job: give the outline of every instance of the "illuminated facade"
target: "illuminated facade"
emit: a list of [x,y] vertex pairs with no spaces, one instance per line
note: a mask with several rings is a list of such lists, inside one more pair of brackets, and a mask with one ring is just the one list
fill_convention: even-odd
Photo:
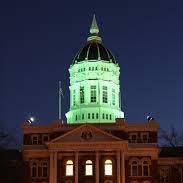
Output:
[[120,80],[119,82],[120,69],[114,57],[109,50],[102,45],[102,39],[98,36],[99,30],[96,20],[94,16],[90,30],[91,35],[87,38],[87,44],[84,48],[80,50],[74,59],[74,63],[70,66],[69,70],[70,76],[70,111],[66,115],[67,119],[67,123],[101,123],[106,122],[110,123],[115,121],[116,118],[124,118],[124,114],[121,110],[120,91]]
[[99,30],[94,16],[90,32],[91,34],[87,40],[87,44],[83,49],[79,51],[69,69],[70,75],[70,111],[66,114],[67,120],[67,125],[60,120],[55,121],[46,126],[39,126],[33,125],[29,122],[24,123],[22,127],[23,131],[23,156],[27,169],[27,182],[30,183],[176,183],[183,183],[183,157],[178,157],[174,158],[161,155],[157,140],[157,133],[160,125],[152,118],[143,123],[135,124],[127,122],[124,118],[124,114],[121,110],[119,77],[120,69],[110,51],[101,44],[102,41],[98,34]]

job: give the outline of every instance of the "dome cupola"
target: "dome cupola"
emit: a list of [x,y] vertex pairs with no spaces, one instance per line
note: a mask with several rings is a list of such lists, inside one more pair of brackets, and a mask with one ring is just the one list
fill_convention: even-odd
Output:
[[102,45],[102,40],[99,35],[99,29],[94,14],[92,23],[90,29],[90,34],[87,40],[87,44],[78,53],[75,57],[73,64],[71,64],[69,69],[70,77],[70,88],[69,86],[70,93],[70,110],[66,113],[67,123],[108,123],[115,122],[115,118],[123,118],[125,114],[121,111],[120,90],[120,81],[119,83],[120,68],[110,51]]
[[102,44],[102,40],[100,36],[99,38],[98,32],[99,34],[99,29],[96,20],[95,16],[94,14],[93,19],[90,29],[90,35],[87,39],[87,43],[85,47],[81,49],[75,57],[74,59],[74,63],[76,63],[81,62],[86,60],[89,61],[94,61],[99,60],[107,62],[111,62],[116,63],[115,59],[111,52],[105,47]]

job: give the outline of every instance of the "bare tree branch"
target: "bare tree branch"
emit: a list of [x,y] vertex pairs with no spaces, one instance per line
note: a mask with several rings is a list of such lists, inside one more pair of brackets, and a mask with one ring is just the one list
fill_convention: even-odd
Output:
[[178,132],[172,124],[169,129],[169,131],[163,130],[165,129],[160,129],[159,134],[160,145],[163,146],[171,147],[175,147],[183,145],[183,134],[179,133]]

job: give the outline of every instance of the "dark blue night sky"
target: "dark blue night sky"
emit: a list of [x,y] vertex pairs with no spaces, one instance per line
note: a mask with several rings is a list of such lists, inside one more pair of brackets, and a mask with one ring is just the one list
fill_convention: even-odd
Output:
[[122,105],[127,121],[138,123],[146,121],[146,116],[150,115],[157,119],[161,124],[162,128],[167,129],[170,124],[174,124],[180,132],[183,128],[182,116],[183,110],[183,5],[183,1],[151,0],[132,0],[108,1],[104,0],[98,1],[38,1],[0,1],[0,81],[1,85],[0,96],[0,119],[19,140],[21,143],[21,124],[30,116],[36,117],[38,123],[44,125],[49,123],[56,119],[58,115],[58,81],[61,80],[63,89],[65,96],[63,103],[63,114],[69,110],[69,80],[68,69],[77,51],[85,45],[93,15],[95,12],[100,30],[100,34],[103,39],[103,44],[113,52],[121,68]]

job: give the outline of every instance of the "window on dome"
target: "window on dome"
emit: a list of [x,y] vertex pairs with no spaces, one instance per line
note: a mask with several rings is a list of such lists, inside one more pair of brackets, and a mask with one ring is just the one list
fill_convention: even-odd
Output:
[[88,113],[88,119],[90,119],[90,113]]
[[91,91],[91,101],[92,103],[96,102],[96,86],[92,86],[90,87]]
[[105,161],[104,166],[104,171],[105,175],[110,176],[112,175],[112,161],[108,159],[108,160]]
[[87,160],[85,164],[85,175],[88,176],[92,176],[93,174],[93,168],[92,161],[91,160]]
[[102,116],[103,118],[104,119],[105,119],[105,115],[104,112]]
[[112,105],[115,105],[115,89],[112,89]]
[[103,98],[102,96],[103,103],[107,103],[108,102],[107,97],[107,86],[103,86]]
[[73,176],[73,161],[72,160],[68,160],[66,163],[66,176]]
[[77,105],[76,104],[75,97],[75,90],[73,90],[73,106]]
[[80,102],[81,104],[84,103],[84,86],[81,86],[80,89]]

